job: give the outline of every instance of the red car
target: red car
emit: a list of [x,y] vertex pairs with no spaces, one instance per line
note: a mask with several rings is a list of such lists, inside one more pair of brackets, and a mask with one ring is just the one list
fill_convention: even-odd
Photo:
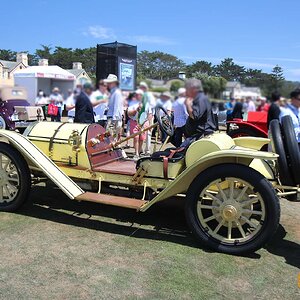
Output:
[[243,119],[234,119],[230,121],[227,121],[227,134],[233,138],[244,136],[250,136],[268,138],[267,117],[268,113],[265,111],[261,111],[259,112],[253,112],[245,113]]

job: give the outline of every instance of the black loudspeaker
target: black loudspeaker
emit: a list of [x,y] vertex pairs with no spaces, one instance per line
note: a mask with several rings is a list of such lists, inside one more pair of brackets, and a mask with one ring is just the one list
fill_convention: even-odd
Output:
[[136,70],[137,50],[137,46],[130,45],[122,43],[116,42],[112,43],[100,44],[97,45],[97,55],[96,74],[97,82],[101,79],[105,79],[109,74],[113,74],[117,75],[120,83],[120,88],[123,90],[131,91],[135,90],[136,84]]

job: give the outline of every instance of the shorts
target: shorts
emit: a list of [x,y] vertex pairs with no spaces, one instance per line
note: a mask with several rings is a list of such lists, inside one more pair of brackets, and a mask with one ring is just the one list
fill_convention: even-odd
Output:
[[[141,130],[141,126],[138,124],[136,120],[132,120],[131,118],[130,123],[130,133],[131,135],[136,133],[140,131]],[[139,139],[141,141],[145,141],[146,139],[146,132],[145,132],[133,138],[135,139]]]

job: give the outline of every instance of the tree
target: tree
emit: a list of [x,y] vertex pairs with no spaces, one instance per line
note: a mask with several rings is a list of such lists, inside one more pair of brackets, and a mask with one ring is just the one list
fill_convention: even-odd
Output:
[[285,79],[283,75],[283,70],[280,66],[276,65],[272,70],[271,76],[272,76],[274,87],[277,90],[279,90],[282,86]]
[[238,81],[243,82],[243,81],[245,77],[245,67],[235,64],[232,58],[226,58],[218,65],[215,68],[216,75],[220,76],[224,78],[229,81]]
[[15,51],[3,49],[0,49],[0,59],[3,60],[12,61],[16,61],[16,56],[17,52]]
[[65,48],[57,46],[56,46],[52,56],[51,59],[51,64],[60,66],[62,68],[66,69],[70,69],[72,68],[73,56],[72,48]]
[[51,52],[52,48],[51,45],[45,45],[41,44],[42,49],[36,49],[35,54],[35,55],[37,58],[38,59],[48,59],[50,64],[50,61],[52,56]]
[[179,80],[176,80],[172,81],[170,88],[170,91],[173,92],[177,92],[179,88],[183,87],[184,86],[184,82],[183,81],[178,79]]
[[225,90],[226,86],[227,80],[222,77],[216,76],[208,76],[207,74],[203,74],[203,73],[198,72],[192,74],[192,77],[196,78],[201,80],[203,87],[204,92],[214,98],[219,98],[221,97],[221,93]]
[[195,73],[200,72],[198,73],[206,74],[210,76],[215,74],[214,65],[213,67],[212,63],[202,60],[201,61],[197,61],[194,63],[186,67],[186,73],[187,77],[192,77],[192,74]]
[[180,71],[186,67],[183,61],[172,55],[158,51],[152,52],[146,51],[142,51],[138,53],[137,60],[137,70],[140,77],[144,76],[147,78],[165,80],[167,80],[178,77],[179,70]]
[[88,73],[91,77],[95,77],[96,69],[96,47],[89,47],[91,48],[87,48],[81,49],[77,48],[73,50],[73,62],[82,62],[83,67]]
[[244,79],[242,83],[248,86],[253,87],[260,86],[261,84],[261,80],[263,76],[262,70],[256,69],[252,69],[250,68],[245,71],[245,75]]

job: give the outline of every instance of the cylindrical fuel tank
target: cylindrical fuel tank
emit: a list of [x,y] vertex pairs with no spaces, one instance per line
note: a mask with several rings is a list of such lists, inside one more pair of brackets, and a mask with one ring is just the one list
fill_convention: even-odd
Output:
[[79,160],[81,165],[90,168],[88,159],[85,148],[89,124],[68,123],[52,122],[36,122],[26,129],[24,135],[50,158],[57,163],[62,163],[72,165],[79,165]]
[[61,123],[57,122],[37,122],[28,127],[24,133],[30,141],[36,145],[40,149],[57,164],[67,164],[71,166],[76,166],[83,169],[87,169],[91,170],[104,164],[117,160],[123,156],[121,149],[114,149],[112,146],[114,140],[110,137],[105,135],[105,129],[98,124]]

